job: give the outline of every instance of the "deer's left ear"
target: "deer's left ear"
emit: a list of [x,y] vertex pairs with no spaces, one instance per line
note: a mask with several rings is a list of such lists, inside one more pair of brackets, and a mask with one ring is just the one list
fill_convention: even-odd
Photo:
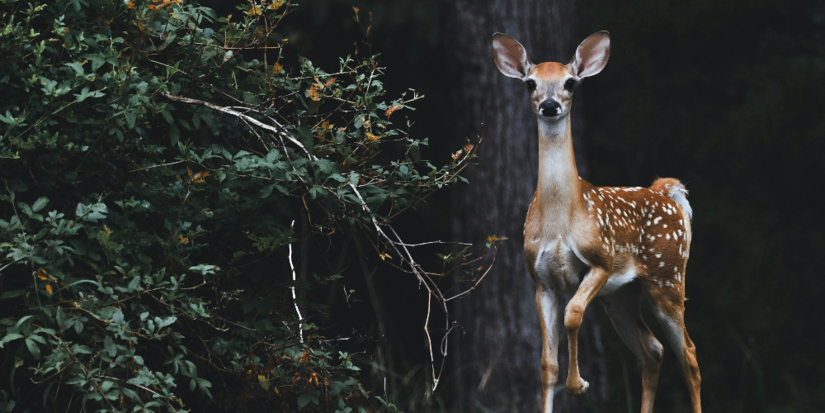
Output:
[[591,35],[580,44],[577,49],[574,57],[570,64],[575,75],[579,78],[589,77],[600,73],[606,65],[610,54],[610,34],[606,31],[600,31]]

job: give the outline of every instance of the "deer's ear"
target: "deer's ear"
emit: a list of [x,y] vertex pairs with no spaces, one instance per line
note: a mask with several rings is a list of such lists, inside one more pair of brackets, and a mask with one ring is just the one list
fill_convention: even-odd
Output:
[[492,41],[492,50],[494,62],[501,73],[508,77],[522,79],[528,75],[532,65],[523,46],[517,41],[511,37],[501,33],[494,33]]
[[579,78],[589,77],[600,73],[606,65],[610,54],[610,34],[606,31],[601,31],[591,35],[580,44],[570,65],[575,75]]

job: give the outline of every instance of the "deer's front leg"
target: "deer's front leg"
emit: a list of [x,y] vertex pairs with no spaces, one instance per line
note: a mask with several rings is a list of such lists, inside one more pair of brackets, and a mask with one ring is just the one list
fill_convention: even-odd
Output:
[[558,346],[559,342],[558,335],[559,331],[558,326],[558,310],[556,294],[551,290],[543,287],[539,285],[536,292],[536,305],[539,318],[543,344],[541,361],[543,406],[542,413],[552,413],[553,409],[553,403],[554,389],[558,379]]
[[566,307],[565,314],[565,327],[568,334],[569,354],[569,371],[566,383],[566,390],[568,394],[575,395],[582,395],[587,389],[589,384],[581,378],[578,367],[577,350],[577,339],[578,331],[581,325],[584,312],[586,308],[599,292],[605,284],[609,275],[606,271],[600,268],[591,268],[591,270],[582,282],[577,291]]

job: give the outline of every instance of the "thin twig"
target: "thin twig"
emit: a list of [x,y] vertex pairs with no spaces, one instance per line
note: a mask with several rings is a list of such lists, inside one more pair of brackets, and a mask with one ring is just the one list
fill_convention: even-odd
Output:
[[[427,314],[424,325],[424,330],[427,340],[431,364],[431,371],[433,382],[433,390],[435,390],[439,382],[441,373],[436,374],[431,335],[429,329],[429,323],[432,304],[432,298],[435,294],[441,302],[446,318],[447,327],[449,328],[449,316],[443,296],[432,281],[426,282],[430,278],[421,272],[418,265],[404,245],[400,245],[406,254],[402,254],[398,247],[399,243],[403,244],[397,234],[391,226],[388,227],[399,241],[396,241],[390,238],[382,229],[376,218],[375,218],[358,190],[351,182],[349,185],[353,190],[361,202],[363,210],[371,215],[371,220],[378,234],[385,239],[402,260],[410,267],[420,283],[424,285],[428,292],[428,301]],[[441,368],[442,372],[445,359],[442,359]]]
[[447,302],[457,298],[460,298],[470,293],[475,290],[480,283],[492,269],[496,259],[499,249],[497,245],[493,256],[492,261],[487,269],[481,276],[477,278],[475,283],[468,289],[460,293],[448,298],[445,298],[444,302]]
[[129,171],[130,172],[134,172],[146,170],[156,168],[158,167],[169,166],[182,163],[185,161],[175,161],[177,162],[172,162],[163,164],[155,165],[147,167],[136,169]]

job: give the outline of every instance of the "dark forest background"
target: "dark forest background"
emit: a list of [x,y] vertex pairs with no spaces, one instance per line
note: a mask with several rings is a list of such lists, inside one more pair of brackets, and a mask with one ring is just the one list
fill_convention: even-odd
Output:
[[[825,354],[821,316],[825,310],[825,278],[817,265],[825,244],[819,199],[824,175],[825,129],[825,4],[812,1],[724,1],[582,0],[575,3],[575,17],[567,23],[574,33],[563,54],[568,60],[579,41],[596,30],[609,30],[612,37],[611,59],[603,73],[587,81],[575,96],[583,127],[573,131],[587,164],[582,176],[599,186],[648,186],[657,176],[675,176],[687,184],[694,213],[694,240],[687,278],[687,326],[697,347],[703,382],[703,407],[706,412],[816,412],[825,410]],[[445,14],[449,2],[430,0],[309,0],[303,2],[286,26],[293,53],[308,57],[319,67],[336,68],[338,56],[363,38],[359,25],[352,20],[352,5],[372,14],[372,48],[386,68],[385,87],[393,93],[413,88],[427,96],[412,115],[414,135],[430,137],[430,154],[453,150],[474,132],[455,131],[455,89],[474,83],[470,80],[458,81],[445,65],[451,57],[443,34],[451,32]],[[389,356],[389,375],[388,394],[404,411],[449,411],[456,398],[454,372],[447,371],[444,383],[426,403],[426,355],[420,326],[423,315],[413,279],[401,276],[376,280],[385,319],[376,320],[363,311],[364,325],[375,330],[379,321],[388,327],[383,349]],[[634,411],[639,408],[640,384],[632,354],[620,342],[598,304],[589,309],[599,321],[606,368],[606,403],[602,411]],[[450,239],[453,211],[450,192],[441,192],[401,225],[408,239]],[[657,401],[657,411],[688,412],[688,400],[673,355],[666,352]],[[225,13],[232,13],[233,2],[212,0],[203,2]],[[534,51],[544,39],[533,37],[525,46]],[[529,111],[526,93],[522,106],[500,110]],[[514,282],[532,283],[526,273],[513,277]],[[496,28],[477,40],[485,46]],[[519,243],[520,234],[495,234],[511,237],[510,243]],[[555,56],[533,55],[535,62]],[[359,312],[357,305],[338,310]],[[488,142],[503,137],[484,135]]]

